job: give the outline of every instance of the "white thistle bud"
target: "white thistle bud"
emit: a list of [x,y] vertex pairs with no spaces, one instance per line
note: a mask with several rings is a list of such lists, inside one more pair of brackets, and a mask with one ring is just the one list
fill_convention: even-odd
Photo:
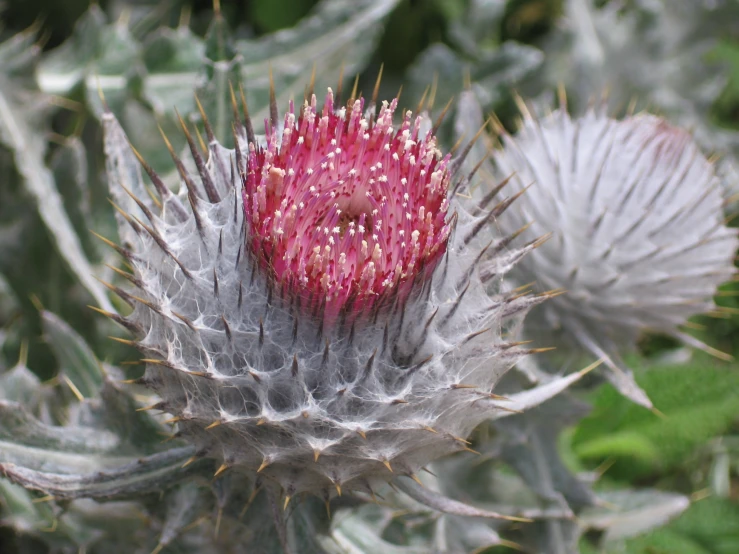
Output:
[[526,311],[545,297],[487,293],[505,269],[538,243],[502,253],[506,240],[492,240],[485,212],[473,216],[457,205],[449,185],[461,162],[439,157],[433,133],[420,136],[421,122],[407,114],[399,129],[391,121],[398,100],[384,105],[375,121],[365,119],[362,99],[344,119],[334,111],[331,92],[321,113],[313,97],[297,117],[291,109],[279,138],[275,118],[267,125],[266,147],[256,144],[250,121],[236,125],[236,151],[222,149],[206,125],[210,144],[207,164],[188,134],[197,180],[173,153],[183,186],[181,194],[173,195],[144,163],[161,197],[161,209],[148,198],[120,127],[110,113],[105,118],[110,189],[122,209],[120,232],[124,244],[120,250],[133,268],[134,292],[117,292],[135,308],[126,321],[149,362],[143,382],[163,399],[159,407],[175,416],[181,436],[198,446],[200,455],[221,459],[221,468],[249,472],[277,484],[288,498],[305,491],[328,497],[347,489],[366,490],[397,475],[411,475],[440,455],[469,448],[464,440],[476,425],[500,410],[491,391],[502,375],[527,352],[516,343],[502,342],[501,331],[518,324]]
[[647,329],[662,332],[714,354],[718,352],[679,329],[690,316],[713,309],[713,292],[734,273],[733,258],[737,248],[736,230],[728,228],[723,221],[721,190],[713,168],[687,132],[673,127],[659,117],[642,114],[619,121],[593,111],[574,121],[562,110],[538,120],[527,113],[517,137],[503,136],[503,149],[493,155],[499,178],[512,177],[505,190],[510,195],[532,186],[496,222],[505,233],[531,223],[521,236],[528,239],[552,231],[552,238],[517,265],[511,274],[519,283],[535,282],[539,290],[563,289],[567,292],[546,303],[527,318],[526,331],[537,339],[553,330],[560,330],[571,345],[606,359],[614,385],[634,400],[649,407],[650,401],[634,382],[617,354],[634,347],[638,334]]

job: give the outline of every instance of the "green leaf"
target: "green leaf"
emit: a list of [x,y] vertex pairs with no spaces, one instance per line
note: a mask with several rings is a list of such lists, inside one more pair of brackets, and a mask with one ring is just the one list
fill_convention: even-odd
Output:
[[311,0],[255,0],[250,3],[252,17],[257,25],[266,31],[275,31],[279,29],[291,27],[297,23],[301,17],[305,15],[314,2]]
[[0,375],[0,399],[14,401],[32,410],[38,406],[42,398],[49,392],[47,388],[42,385],[39,379],[25,364],[25,360],[21,359],[13,368]]
[[[541,51],[533,47],[509,41],[496,48],[483,51],[475,58],[465,58],[444,44],[433,44],[421,54],[408,71],[409,86],[411,97],[420,97],[423,91],[437,75],[436,104],[442,106],[466,89],[465,76],[469,73],[473,83],[473,87],[483,105],[488,107],[504,98],[516,84],[540,67],[544,59]],[[470,139],[480,126],[466,130]]]
[[10,463],[0,463],[0,473],[12,481],[30,489],[37,490],[57,498],[71,499],[75,498],[116,499],[131,497],[160,491],[197,473],[212,464],[204,459],[182,468],[184,462],[194,455],[195,449],[190,446],[173,449],[144,458],[135,459],[124,465],[111,468],[101,466],[97,468],[91,467],[89,473],[65,474],[38,471]]
[[[19,304],[10,284],[7,280],[5,276],[0,273],[0,325],[4,325],[8,321],[12,319],[13,313],[19,308]],[[7,337],[7,330],[0,328],[0,348],[2,350],[3,344]],[[6,228],[4,224],[0,228],[0,237],[4,237]],[[9,170],[0,160],[0,171]],[[2,249],[4,240],[0,238],[0,247]],[[0,267],[3,265],[0,262]]]
[[155,113],[172,113],[175,108],[185,115],[195,110],[194,93],[200,81],[200,75],[205,53],[205,45],[203,39],[195,35],[186,27],[181,26],[176,29],[161,28],[144,44],[143,59],[147,73],[142,84],[142,96],[152,107]]
[[112,452],[119,446],[119,440],[115,435],[91,428],[70,426],[60,427],[46,425],[29,414],[22,405],[14,402],[0,401],[0,440],[26,446],[73,453],[90,454]]
[[729,449],[720,437],[714,444],[713,451],[713,460],[709,475],[710,487],[713,494],[720,497],[729,498],[731,495],[732,482],[731,484],[731,457]]
[[686,510],[690,504],[689,499],[681,494],[646,489],[644,490],[620,490],[603,492],[598,495],[603,507],[596,507],[588,508],[579,516],[585,526],[591,529],[597,529],[604,532],[602,541],[608,541],[635,536],[643,533],[656,527],[660,527]]
[[123,456],[119,454],[120,439],[112,433],[91,427],[59,426],[48,426],[27,413],[19,404],[0,400],[0,462],[36,470],[72,474],[82,472],[92,472],[102,468],[118,466],[136,458]]
[[166,500],[166,519],[160,534],[158,545],[163,547],[168,545],[176,539],[185,527],[193,522],[197,517],[203,501],[200,488],[197,484],[190,482],[185,483],[168,493]]
[[734,501],[717,498],[710,498],[694,503],[684,515],[668,527],[670,529],[698,543],[707,546],[714,554],[734,554],[739,551],[739,505]]
[[70,502],[58,519],[57,530],[51,539],[46,540],[52,544],[65,539],[76,546],[75,551],[91,551],[94,544],[94,551],[108,553],[120,548],[130,550],[130,542],[133,537],[139,536],[144,525],[141,506],[137,503],[117,501],[111,502],[98,502],[88,499],[81,499]]
[[659,529],[645,536],[635,538],[626,542],[625,546],[613,546],[606,550],[606,554],[715,554],[714,550],[706,548],[700,544],[670,529]]
[[739,506],[730,500],[715,498],[709,498],[694,503],[678,518],[665,527],[646,534],[623,541],[613,541],[604,543],[604,548],[598,551],[604,554],[734,554],[739,551]]
[[117,385],[106,378],[100,391],[100,409],[105,428],[115,433],[123,440],[134,447],[137,452],[149,454],[166,449],[162,439],[167,435],[168,430],[155,419],[149,411],[140,411],[137,403],[133,397]]
[[102,116],[106,104],[111,110],[119,111],[132,94],[128,89],[134,79],[140,72],[140,46],[130,34],[126,23],[119,22],[105,28],[104,33],[104,39],[97,57],[89,66],[84,82],[86,93],[87,104],[98,118]]
[[441,2],[439,7],[446,8],[448,21],[450,19],[449,30],[450,37],[459,48],[469,55],[475,55],[481,48],[494,46],[499,40],[501,25],[506,5],[505,0],[471,0],[467,2]]
[[520,540],[522,546],[528,547],[527,551],[551,554],[571,554],[576,551],[576,546],[582,530],[574,520],[544,520],[536,521],[522,529],[522,536]]
[[472,62],[465,59],[448,46],[442,43],[432,44],[432,45],[421,53],[408,71],[407,77],[409,82],[411,96],[420,98],[424,91],[436,77],[437,81],[436,104],[443,107],[447,101],[464,88],[464,80],[465,72],[469,71]]
[[516,419],[516,424],[520,427],[518,433],[513,432],[509,423],[514,423],[513,418],[502,427],[514,435],[509,445],[504,446],[502,458],[521,475],[528,485],[542,500],[566,510],[592,504],[595,500],[590,488],[567,469],[561,460],[557,448],[558,427],[554,425],[542,423],[541,416],[533,417],[525,415]]
[[[46,167],[44,157],[46,150],[45,130],[39,120],[39,114],[45,107],[45,101],[34,91],[22,88],[20,78],[0,73],[0,142],[13,152],[16,168],[22,178],[25,189],[34,201],[38,211],[52,238],[57,249],[72,271],[101,307],[107,310],[113,310],[103,288],[92,276],[93,271],[84,253],[79,239],[64,209],[62,198],[58,191],[51,171]],[[30,51],[36,48],[33,44],[34,37],[28,33],[10,39],[11,44],[0,47],[0,69],[8,62],[13,68],[16,61],[4,59],[3,54],[8,57],[23,46]]]
[[739,107],[739,46],[736,41],[726,40],[721,40],[717,44],[709,56],[709,60],[714,61],[718,60],[725,63],[727,67],[726,75],[728,76],[728,81],[725,88],[713,107],[713,118],[717,124],[735,129],[739,128],[739,122],[737,119],[737,107]]
[[584,459],[605,459],[610,457],[631,458],[637,461],[642,461],[648,464],[656,464],[659,460],[659,452],[657,448],[644,434],[637,432],[624,431],[624,432],[609,433],[585,442],[575,449],[575,453]]
[[[301,96],[315,65],[318,92],[335,83],[343,64],[345,75],[353,75],[361,70],[369,59],[382,28],[382,21],[400,0],[323,0],[309,15],[294,27],[255,39],[233,41],[223,16],[216,15],[204,40],[195,38],[186,30],[163,34],[156,44],[166,45],[162,54],[147,46],[145,57],[148,72],[143,81],[144,97],[165,114],[172,115],[175,108],[185,115],[194,111],[193,88],[197,91],[219,139],[228,143],[231,137],[229,83],[242,84],[249,104],[250,114],[258,131],[262,121],[268,116],[270,70],[274,78],[278,106],[284,109],[290,99]],[[138,138],[124,119],[124,125],[136,143]],[[176,46],[181,54],[171,55]]]
[[[63,511],[52,502],[38,502],[38,495],[0,478],[0,503],[5,509],[0,525],[13,527],[19,534],[34,535],[41,539],[56,552],[77,552],[81,550],[90,551],[89,547],[94,544],[97,552],[113,552],[113,546],[128,542],[143,526],[141,507],[133,502],[112,502],[100,503],[86,499],[76,500],[65,504]],[[102,539],[107,540],[108,544],[100,544]],[[21,546],[20,551],[26,553]]]
[[495,420],[510,416],[517,412],[523,412],[535,408],[557,396],[592,370],[593,365],[584,369],[565,376],[561,376],[551,377],[549,381],[532,388],[519,392],[508,395],[506,401],[501,401],[500,406],[508,410],[502,410],[489,419]]
[[107,103],[114,109],[120,109],[128,95],[129,81],[138,73],[139,45],[131,35],[124,20],[108,26],[106,17],[98,4],[93,4],[77,23],[70,39],[54,50],[40,63],[36,75],[39,88],[46,93],[69,96],[77,86],[82,85],[89,106],[98,117],[102,114],[103,108],[99,93],[103,94]]
[[229,83],[241,83],[241,58],[237,53],[230,28],[219,12],[214,18],[205,37],[205,43],[206,53],[201,71],[201,81],[197,89],[197,94],[201,101],[205,104],[207,113],[213,118],[211,122],[216,136],[221,142],[228,143],[231,136],[231,121],[230,92]]
[[97,395],[103,382],[103,375],[98,361],[93,353],[82,337],[77,334],[73,329],[53,313],[44,310],[41,314],[44,333],[47,340],[58,359],[62,373],[68,377],[78,392],[85,398],[91,398]]
[[638,384],[643,388],[665,417],[660,417],[648,410],[630,402],[609,386],[603,386],[595,396],[593,413],[581,422],[573,436],[573,448],[580,457],[591,462],[614,458],[617,463],[609,470],[608,477],[627,478],[641,477],[659,470],[666,471],[681,464],[688,455],[712,437],[726,432],[739,413],[739,369],[735,366],[714,366],[698,364],[687,366],[659,366],[636,372]]
[[106,17],[99,5],[92,4],[89,10],[79,19],[69,40],[48,54],[38,67],[36,74],[37,81],[40,89],[49,94],[67,95],[80,83],[86,78],[95,59],[100,55],[105,37]]
[[94,5],[77,26],[73,37],[50,54],[37,72],[37,81],[43,91],[73,96],[77,87],[83,87],[87,101],[96,117],[101,118],[102,108],[97,91],[99,85],[111,109],[121,121],[129,137],[156,170],[162,171],[172,165],[156,127],[158,122],[173,140],[176,148],[182,142],[174,114],[177,109],[184,117],[195,113],[194,93],[201,99],[218,139],[227,144],[232,140],[229,84],[244,87],[256,129],[268,114],[270,69],[273,75],[281,110],[288,106],[288,100],[299,97],[307,84],[315,63],[318,93],[335,83],[342,65],[347,76],[360,72],[370,58],[382,28],[382,21],[400,0],[323,0],[309,15],[294,27],[256,39],[234,40],[223,16],[216,13],[204,40],[185,27],[157,31],[140,47],[123,23],[108,24],[100,8]]
[[324,548],[331,554],[365,554],[369,552],[387,554],[425,554],[429,552],[429,548],[414,546],[398,546],[384,540],[378,535],[376,527],[372,525],[364,518],[351,511],[346,511],[333,519],[331,537],[321,539]]
[[542,64],[544,60],[544,54],[537,48],[511,41],[507,41],[498,48],[483,55],[472,69],[472,77],[476,84],[476,90],[483,90],[488,96],[484,99],[484,103],[491,103],[498,102],[505,95],[509,94],[511,86],[535,72]]
[[308,554],[327,554],[321,543],[320,538],[328,534],[329,526],[329,517],[322,502],[318,498],[307,498],[296,507],[292,516],[287,522],[292,544],[294,550]]
[[[93,182],[88,172],[88,158],[85,146],[81,139],[73,136],[68,138],[54,149],[50,159],[49,166],[52,171],[60,193],[64,202],[64,208],[67,213],[88,257],[97,260],[101,258],[99,250],[101,243],[90,234],[89,229],[95,229],[100,216],[94,212],[100,205],[92,205],[95,200],[102,200],[94,197]],[[105,209],[105,216],[109,215]]]
[[300,96],[308,82],[315,63],[318,90],[334,83],[343,63],[345,75],[353,75],[364,67],[382,30],[382,21],[400,0],[323,0],[309,15],[294,27],[255,39],[233,41],[223,16],[216,15],[204,40],[194,36],[186,29],[181,28],[173,32],[162,32],[145,47],[144,59],[147,71],[142,84],[145,98],[161,113],[172,115],[175,107],[184,115],[195,111],[192,94],[195,88],[204,104],[218,136],[222,140],[230,138],[230,120],[229,79],[235,85],[242,83],[246,92],[251,114],[257,126],[268,114],[270,69],[275,82],[279,106],[287,106],[288,99]]
[[394,479],[393,484],[400,490],[416,501],[434,510],[444,513],[468,517],[479,517],[493,519],[506,519],[505,515],[495,512],[474,507],[447,497],[440,493],[432,490],[420,485],[409,477],[402,476]]
[[528,527],[524,532],[527,543],[535,545],[536,550],[562,554],[571,552],[580,532],[578,526],[574,525],[574,515],[573,511],[595,503],[595,498],[589,487],[566,468],[561,460],[557,447],[557,440],[562,428],[575,422],[588,411],[588,406],[568,395],[561,394],[531,410],[495,423],[495,428],[504,434],[505,440],[501,447],[501,458],[519,473],[525,482],[540,497],[543,508],[555,508],[565,513],[564,517],[540,520]]
[[27,532],[44,528],[50,528],[53,522],[53,513],[49,505],[45,503],[34,503],[32,493],[17,485],[0,478],[0,504],[4,507],[4,512],[0,524],[11,526],[21,531]]
[[251,114],[255,122],[260,122],[268,115],[269,73],[271,67],[276,85],[278,107],[286,106],[290,97],[300,97],[309,80],[315,63],[317,79],[316,91],[320,94],[326,87],[335,83],[343,64],[345,76],[352,76],[363,68],[373,50],[382,29],[383,20],[400,0],[323,0],[309,15],[294,27],[258,39],[237,41],[236,48],[243,58],[242,65],[242,79],[248,97]]

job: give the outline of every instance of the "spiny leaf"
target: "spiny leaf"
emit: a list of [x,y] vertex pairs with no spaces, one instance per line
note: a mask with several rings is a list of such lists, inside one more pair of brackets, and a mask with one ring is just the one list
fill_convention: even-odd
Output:
[[108,25],[106,16],[98,4],[93,4],[76,24],[71,38],[48,55],[39,66],[37,73],[37,81],[41,90],[50,94],[69,95],[76,86],[83,84],[88,104],[98,117],[104,112],[99,90],[103,93],[106,103],[114,109],[120,109],[129,94],[127,90],[129,80],[137,73],[140,47],[129,31],[124,18],[113,24]]
[[[438,75],[435,105],[442,106],[450,99],[465,90],[465,75],[471,75],[475,92],[480,94],[483,105],[488,106],[499,101],[509,93],[510,88],[540,67],[544,59],[541,51],[533,47],[512,42],[507,42],[497,48],[486,50],[470,63],[443,43],[434,44],[420,54],[408,72],[410,82],[409,93],[412,97],[419,97],[434,75]],[[471,126],[468,131],[475,132]],[[478,122],[474,127],[480,126]]]
[[508,400],[499,402],[499,404],[503,409],[490,419],[494,420],[510,416],[518,412],[523,412],[533,408],[547,401],[561,393],[574,383],[600,364],[600,362],[596,362],[580,371],[565,376],[557,377],[553,377],[550,381],[536,387],[514,394],[508,395]]
[[102,414],[107,428],[116,434],[138,451],[148,455],[165,448],[162,442],[166,429],[152,416],[151,412],[137,410],[138,405],[133,397],[106,378],[99,393],[101,401],[99,410]]
[[679,494],[654,490],[620,490],[600,493],[599,498],[608,506],[601,508],[588,508],[580,517],[585,525],[592,529],[596,529],[606,532],[602,540],[607,541],[638,535],[648,530],[661,526],[687,509],[690,504],[689,498]]
[[[736,525],[739,512],[735,503],[725,499],[709,498],[694,503],[678,518],[665,527],[622,541],[602,541],[602,547],[597,551],[606,554],[652,554],[656,553],[683,554],[734,554],[739,547],[739,532]],[[590,546],[583,543],[582,553],[586,554],[592,551]],[[656,491],[657,504],[665,493]],[[586,522],[591,518],[585,514]]]
[[205,52],[205,45],[203,39],[194,34],[186,27],[181,26],[175,29],[160,28],[151,39],[146,42],[143,53],[143,60],[148,74],[143,83],[143,96],[150,104],[156,113],[174,113],[175,108],[185,114],[195,110],[193,92],[198,84]]
[[89,427],[65,426],[50,426],[43,423],[28,413],[17,403],[0,400],[0,462],[41,471],[48,471],[61,474],[93,472],[103,468],[115,467],[137,459],[132,456],[123,456],[120,451],[121,441],[117,436],[109,432]]
[[[83,251],[82,247],[66,212],[51,171],[46,167],[44,157],[46,146],[44,131],[36,121],[43,104],[38,98],[34,105],[29,105],[29,98],[34,98],[34,93],[18,89],[18,81],[7,76],[0,72],[0,141],[13,152],[17,171],[22,176],[25,189],[34,200],[39,214],[44,222],[59,252],[74,273],[100,306],[107,310],[113,309],[102,287],[92,277],[93,271]],[[20,37],[26,44],[27,49],[32,50],[34,37],[28,34],[18,36],[10,41],[18,42]],[[0,58],[0,68],[7,62]],[[0,52],[8,52],[8,48],[1,48]]]
[[112,469],[94,470],[90,473],[72,475],[37,471],[11,463],[0,463],[0,473],[14,482],[31,489],[38,490],[53,497],[69,499],[76,498],[112,499],[129,497],[159,491],[190,476],[200,470],[205,462],[192,464],[183,470],[182,463],[194,454],[194,449],[188,446],[171,450],[144,458],[140,458],[129,463]]
[[99,5],[93,3],[89,10],[77,21],[71,38],[61,46],[51,52],[38,67],[36,76],[39,87],[44,93],[66,95],[89,74],[94,73],[94,61],[100,54],[104,40],[104,28],[106,24],[106,17]]
[[363,518],[349,512],[334,520],[334,526],[330,538],[325,538],[321,541],[328,554],[364,554],[368,552],[381,552],[385,554],[425,554],[430,551],[424,546],[399,546],[383,540],[378,534],[376,526],[372,525],[370,518]]
[[79,393],[86,398],[91,398],[97,395],[103,381],[103,375],[98,361],[89,347],[82,338],[68,325],[56,315],[44,310],[41,315],[44,332],[48,342],[57,357],[63,372],[70,380]]
[[394,485],[406,494],[418,502],[440,512],[469,517],[481,517],[495,519],[507,519],[516,520],[516,517],[510,516],[487,510],[479,509],[446,497],[440,493],[428,489],[417,483],[408,477],[403,476],[397,478],[393,481]]
[[18,403],[5,401],[0,401],[0,440],[21,444],[25,446],[75,453],[88,454],[113,451],[119,444],[118,438],[110,433],[91,428],[66,426],[62,427],[49,426],[41,422],[32,416]]
[[200,487],[194,483],[186,483],[174,490],[168,495],[167,504],[166,520],[157,545],[166,546],[176,539],[178,535],[182,532],[183,528],[191,523],[197,518],[202,500]]

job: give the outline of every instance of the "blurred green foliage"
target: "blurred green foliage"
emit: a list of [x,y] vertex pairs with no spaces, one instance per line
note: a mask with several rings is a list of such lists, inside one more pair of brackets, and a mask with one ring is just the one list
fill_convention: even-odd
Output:
[[732,39],[728,38],[722,39],[708,59],[724,62],[728,68],[728,81],[724,90],[714,106],[712,115],[716,124],[730,128],[739,129],[739,44],[736,36]]
[[610,387],[603,387],[593,397],[593,412],[579,423],[572,437],[571,447],[583,463],[599,465],[607,461],[612,464],[607,473],[608,478],[630,481],[638,481],[685,469],[685,464],[700,446],[704,446],[707,438],[732,432],[739,421],[739,366],[717,364],[699,356],[697,361],[686,365],[648,367],[637,372],[637,381],[649,395],[658,411],[654,413],[629,401]]
[[739,505],[736,500],[739,489],[739,451],[736,447],[739,431],[739,366],[720,364],[699,355],[696,361],[689,364],[642,367],[636,379],[653,401],[659,412],[654,413],[627,401],[608,385],[592,394],[593,411],[563,438],[563,448],[569,454],[565,457],[574,468],[590,467],[604,473],[601,486],[607,488],[629,485],[652,486],[694,494],[695,502],[683,515],[669,525],[602,550],[594,548],[587,538],[580,543],[583,554],[727,554],[739,551]]
[[707,498],[696,502],[680,517],[666,526],[651,533],[626,540],[624,544],[611,547],[604,550],[593,547],[586,538],[582,540],[580,546],[581,554],[734,554],[739,551],[739,507],[736,502],[719,498]]

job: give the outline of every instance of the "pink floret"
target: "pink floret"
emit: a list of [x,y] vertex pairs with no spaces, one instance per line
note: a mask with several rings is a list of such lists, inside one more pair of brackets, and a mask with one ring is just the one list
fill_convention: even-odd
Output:
[[335,110],[333,94],[329,89],[322,113],[317,111],[315,95],[303,108],[301,115],[296,116],[292,103],[285,119],[281,138],[267,126],[267,148],[250,146],[243,196],[250,242],[254,252],[282,289],[321,305],[328,315],[337,313],[351,301],[351,309],[366,309],[395,289],[406,293],[418,277],[428,276],[444,253],[449,233],[447,221],[449,174],[449,157],[442,158],[431,132],[422,137],[422,119],[407,112],[399,128],[394,128],[392,121],[398,99],[383,103],[376,121],[363,117],[364,99],[356,100],[346,108]]

